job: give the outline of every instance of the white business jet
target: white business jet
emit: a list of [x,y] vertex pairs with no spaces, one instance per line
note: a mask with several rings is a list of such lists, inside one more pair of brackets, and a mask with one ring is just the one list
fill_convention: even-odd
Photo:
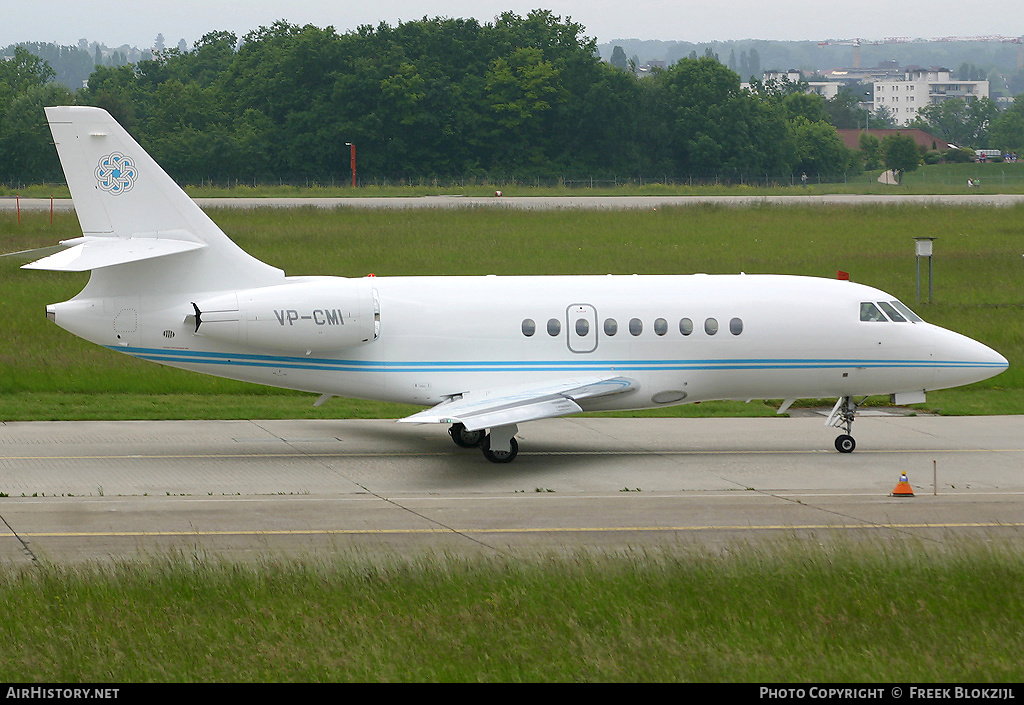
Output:
[[510,462],[518,454],[517,424],[586,411],[638,409],[722,399],[783,399],[781,414],[798,398],[838,397],[827,423],[842,430],[834,445],[842,453],[854,451],[852,425],[858,405],[870,395],[891,395],[895,403],[923,403],[926,391],[972,383],[1006,370],[1006,359],[981,343],[923,321],[891,294],[847,281],[771,275],[452,277],[291,277],[243,252],[209,219],[110,115],[94,107],[49,107],[46,113],[83,231],[82,237],[60,243],[67,248],[24,266],[31,269],[92,272],[86,288],[72,300],[47,306],[47,318],[81,338],[142,359],[213,375],[320,394],[318,404],[336,395],[430,406],[401,422],[447,424],[456,445],[480,448],[492,462]]

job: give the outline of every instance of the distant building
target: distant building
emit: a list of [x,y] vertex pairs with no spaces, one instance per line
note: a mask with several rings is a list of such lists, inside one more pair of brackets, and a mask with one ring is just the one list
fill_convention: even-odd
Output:
[[[827,81],[807,81],[807,91],[821,95],[826,99],[833,99],[842,87],[861,81],[872,83],[873,89],[873,100],[861,102],[861,107],[872,112],[884,106],[891,114],[897,125],[907,125],[916,119],[919,110],[927,106],[958,97],[968,102],[989,97],[989,80],[957,80],[953,78],[949,69],[940,67],[924,68],[919,67],[897,68],[888,61],[884,65],[870,69],[838,69],[820,74],[829,77]],[[803,80],[803,72],[793,69],[786,71],[765,71],[763,79],[766,84],[771,81],[795,83]],[[741,86],[748,89],[751,84],[745,83]]]
[[877,67],[859,68],[839,68],[818,72],[831,81],[835,81],[850,85],[893,79],[902,77],[906,70],[899,67],[895,61],[883,61]]
[[664,71],[667,67],[667,62],[659,60],[651,60],[636,69],[639,76],[644,76],[649,75],[652,71],[660,69]]
[[[833,99],[844,85],[840,82],[828,81],[806,81],[807,92],[819,94],[827,100]],[[791,69],[787,71],[764,71],[762,81],[766,84],[773,82],[786,82],[795,84],[803,80],[803,72],[796,69]],[[741,88],[749,90],[751,83],[742,83]]]
[[985,80],[954,80],[949,69],[939,67],[927,68],[912,67],[904,70],[903,76],[874,81],[874,108],[885,107],[891,112],[897,124],[905,125],[915,120],[919,110],[931,104],[937,104],[955,97],[961,98],[968,102],[989,97],[989,82]]
[[[817,94],[829,100],[835,97],[844,84],[839,82],[829,81],[806,81],[808,88],[808,92]],[[791,69],[787,71],[765,71],[763,74],[763,81],[767,83],[772,80],[781,82],[786,80],[790,83],[797,83],[804,79],[802,71],[795,69]],[[744,85],[749,87],[749,83]]]

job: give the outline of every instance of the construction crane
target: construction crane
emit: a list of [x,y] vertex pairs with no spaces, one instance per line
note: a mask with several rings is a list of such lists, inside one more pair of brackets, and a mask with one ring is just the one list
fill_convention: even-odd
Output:
[[858,70],[861,66],[861,45],[864,40],[858,39],[836,40],[830,40],[817,42],[819,46],[837,45],[842,46],[854,46],[853,57],[853,62],[852,67]]

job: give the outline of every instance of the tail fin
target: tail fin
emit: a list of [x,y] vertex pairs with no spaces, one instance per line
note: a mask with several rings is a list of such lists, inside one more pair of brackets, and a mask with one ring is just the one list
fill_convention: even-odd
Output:
[[[124,279],[130,268],[132,286],[199,291],[259,286],[280,283],[284,273],[254,258],[237,247],[105,110],[84,106],[45,107],[47,117],[84,236],[63,244],[73,245],[72,251],[60,253],[26,266],[33,268],[79,271],[95,269],[94,275],[119,288],[113,279]],[[159,273],[174,269],[173,276]]]

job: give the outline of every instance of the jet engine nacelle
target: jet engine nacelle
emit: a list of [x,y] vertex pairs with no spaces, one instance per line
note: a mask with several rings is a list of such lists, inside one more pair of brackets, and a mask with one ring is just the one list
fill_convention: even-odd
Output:
[[192,302],[193,310],[186,320],[194,324],[194,335],[226,342],[301,353],[335,350],[373,341],[379,334],[379,306],[376,294],[369,280],[328,277],[312,277],[289,283],[212,295]]

